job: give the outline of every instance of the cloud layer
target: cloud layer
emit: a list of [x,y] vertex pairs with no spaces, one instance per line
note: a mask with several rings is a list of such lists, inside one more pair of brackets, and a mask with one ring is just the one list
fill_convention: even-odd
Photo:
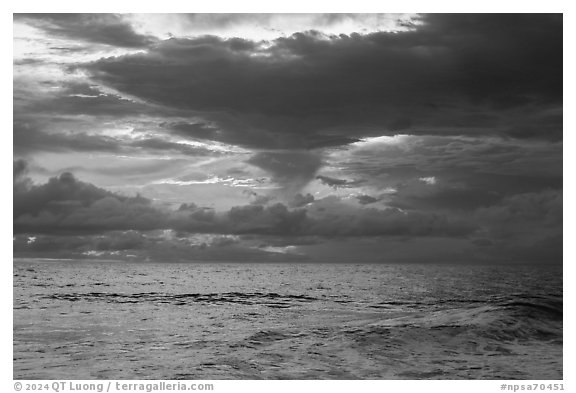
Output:
[[[355,206],[332,196],[315,201],[311,195],[295,198],[295,207],[271,201],[234,207],[227,211],[220,212],[191,203],[183,204],[176,209],[154,203],[147,198],[122,196],[81,181],[68,172],[52,178],[45,184],[35,185],[26,176],[26,162],[16,161],[14,165],[14,228],[16,249],[25,256],[48,247],[52,252],[65,251],[71,242],[80,242],[72,248],[84,252],[117,252],[128,249],[139,251],[152,247],[156,251],[149,239],[155,233],[178,233],[179,238],[186,239],[196,236],[242,236],[247,249],[277,249],[279,238],[285,246],[295,248],[302,244],[310,244],[307,239],[353,239],[381,239],[385,242],[396,239],[439,238],[465,240],[480,253],[504,251],[510,254],[523,250],[528,239],[531,244],[541,244],[540,255],[557,255],[557,239],[561,238],[562,210],[562,193],[550,190],[538,193],[521,194],[509,197],[494,205],[473,210],[466,214],[443,212],[404,211],[393,207],[382,209]],[[131,234],[118,239],[110,238],[110,233],[118,232]],[[198,241],[181,240],[189,246],[198,246]],[[251,240],[256,236],[261,244],[256,247]],[[64,239],[80,234],[85,236],[70,240]],[[157,247],[167,247],[165,239]],[[42,234],[42,241],[36,242],[37,235]],[[525,232],[525,227],[538,228]],[[184,258],[183,250],[178,256]]]
[[[137,97],[170,107],[195,111],[221,131],[216,139],[230,143],[262,148],[311,148],[348,143],[356,138],[397,133],[406,129],[413,134],[499,134],[525,138],[532,137],[555,139],[561,138],[562,74],[562,17],[555,15],[476,15],[430,15],[423,17],[422,24],[409,31],[397,33],[384,32],[331,36],[313,32],[299,33],[269,42],[260,42],[237,38],[224,39],[213,36],[168,39],[151,48],[147,52],[103,59],[82,66],[98,82]],[[214,138],[213,133],[190,133],[195,138]]]
[[267,205],[255,204],[234,207],[225,212],[219,212],[191,203],[183,204],[175,210],[153,204],[151,200],[140,196],[126,197],[78,180],[72,174],[67,172],[52,178],[45,184],[35,185],[24,175],[25,163],[17,160],[14,164],[15,179],[14,192],[14,232],[19,233],[27,232],[64,233],[91,232],[96,233],[114,230],[152,230],[169,229],[194,233],[244,234],[279,236],[393,236],[464,235],[474,229],[470,224],[435,214],[407,214],[393,208],[382,210],[353,208],[331,198],[315,201],[312,196],[296,198],[297,205],[303,205],[306,200],[312,205],[308,208],[291,208],[278,202]]
[[447,14],[415,15],[356,14],[180,14],[176,15],[64,14],[15,14],[14,19],[14,245],[16,254],[80,257],[197,259],[324,260],[337,259],[435,261],[560,261],[562,254],[563,15],[559,14]]
[[116,14],[78,14],[69,13],[65,14],[14,14],[15,21],[23,21],[52,35],[59,37],[71,38],[77,40],[79,39],[87,42],[104,44],[108,45],[131,48],[135,48],[146,47],[156,42],[155,37],[138,34],[128,22],[124,21],[122,15]]

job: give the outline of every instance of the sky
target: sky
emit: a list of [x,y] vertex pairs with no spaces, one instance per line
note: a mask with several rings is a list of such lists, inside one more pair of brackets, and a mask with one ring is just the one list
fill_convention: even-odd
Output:
[[15,257],[155,261],[489,263],[562,263],[563,17],[559,14],[17,14],[13,18],[14,49],[13,68],[13,248]]

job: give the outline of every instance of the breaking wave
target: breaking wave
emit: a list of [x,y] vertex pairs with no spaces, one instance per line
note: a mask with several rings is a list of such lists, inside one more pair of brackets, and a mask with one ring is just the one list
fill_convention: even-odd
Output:
[[[552,295],[548,296],[539,296],[517,295],[505,300],[499,299],[491,301],[473,302],[467,301],[465,306],[461,304],[457,307],[444,307],[440,310],[430,311],[418,311],[396,318],[380,320],[366,327],[367,331],[385,328],[416,327],[432,329],[440,334],[445,333],[452,335],[462,333],[470,334],[472,332],[481,337],[498,340],[508,341],[533,339],[551,341],[562,344],[563,301],[561,297]],[[422,309],[431,306],[420,303],[413,303],[408,306],[409,309]]]

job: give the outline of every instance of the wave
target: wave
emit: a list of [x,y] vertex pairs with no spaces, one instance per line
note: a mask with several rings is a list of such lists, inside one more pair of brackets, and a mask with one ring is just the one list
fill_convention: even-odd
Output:
[[[526,340],[535,339],[562,343],[563,301],[560,295],[536,295],[517,294],[506,297],[494,297],[487,299],[456,299],[421,302],[417,301],[393,301],[364,305],[367,308],[376,308],[382,310],[372,318],[348,327],[346,334],[377,335],[390,329],[409,329],[414,328],[431,330],[440,340],[442,335],[474,334],[478,337],[503,341]],[[88,293],[64,293],[48,295],[44,299],[75,302],[79,301],[117,303],[153,303],[183,306],[199,303],[218,305],[225,304],[262,305],[270,308],[285,309],[313,302],[321,302],[320,308],[330,309],[330,302],[340,303],[338,299],[328,300],[300,294],[281,294],[273,292],[256,292],[194,293],[172,294],[157,292],[131,293],[86,292]],[[343,309],[332,311],[338,313]],[[269,332],[263,335],[268,336]]]
[[148,302],[178,305],[186,305],[192,303],[210,303],[214,304],[225,303],[232,303],[252,305],[253,304],[263,304],[272,308],[288,308],[297,303],[316,301],[316,298],[304,295],[283,295],[276,293],[263,293],[259,292],[245,293],[237,292],[202,294],[203,293],[172,294],[152,292],[128,294],[122,293],[90,292],[84,293],[55,294],[43,297],[46,299],[57,300],[62,300],[74,302],[79,301],[104,301],[110,303],[144,303]]
[[502,341],[529,340],[533,339],[551,341],[562,344],[563,301],[561,296],[540,296],[519,295],[506,299],[497,299],[490,302],[465,302],[468,304],[431,311],[424,311],[412,312],[396,318],[385,319],[369,324],[367,332],[378,332],[386,328],[417,327],[435,330],[439,336],[444,333],[451,335],[463,333],[473,333],[477,336]]

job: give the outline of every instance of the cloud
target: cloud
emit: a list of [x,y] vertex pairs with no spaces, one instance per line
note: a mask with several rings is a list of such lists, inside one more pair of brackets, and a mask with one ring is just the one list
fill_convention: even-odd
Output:
[[27,173],[28,167],[28,165],[26,161],[22,159],[19,159],[14,161],[13,166],[13,175],[14,183],[16,184],[20,182],[24,177]]
[[365,194],[356,196],[356,198],[360,204],[365,205],[375,203],[381,200],[380,198],[376,198],[369,195],[363,195]]
[[286,261],[301,260],[303,256],[292,253],[286,253],[279,255],[267,251],[265,245],[261,243],[257,245],[251,240],[244,241],[240,238],[231,236],[179,234],[166,230],[146,232],[132,231],[114,231],[101,234],[67,235],[38,235],[33,243],[29,243],[27,234],[15,235],[13,245],[15,257],[33,258],[37,257],[85,259],[116,260],[144,261],[151,260],[160,262],[183,261],[277,261]]
[[[224,153],[201,146],[195,146],[158,137],[152,137],[144,135],[135,136],[109,136],[99,133],[87,133],[83,130],[64,131],[60,129],[53,131],[48,131],[41,128],[40,121],[21,121],[15,120],[13,127],[13,145],[15,154],[26,156],[41,152],[96,152],[122,154],[157,153],[165,154],[174,153],[189,156],[216,156]],[[53,127],[58,123],[54,122],[51,126]]]
[[371,208],[359,208],[348,205],[333,197],[329,197],[315,202],[307,212],[311,219],[309,230],[310,234],[333,237],[381,236],[383,237],[394,236],[427,236],[466,237],[474,233],[478,229],[475,223],[462,216],[446,213],[422,212],[417,211],[407,212],[394,208],[381,209]]
[[[160,111],[158,108],[151,105],[133,101],[114,94],[106,94],[101,92],[97,89],[90,87],[84,92],[80,93],[77,91],[82,91],[83,85],[76,85],[65,84],[61,85],[56,85],[54,90],[46,92],[41,95],[35,95],[33,94],[22,97],[22,95],[31,94],[25,90],[18,98],[23,102],[20,102],[19,113],[24,117],[30,117],[30,115],[49,115],[72,116],[78,117],[83,116],[98,116],[110,118],[121,118],[129,116],[139,116],[156,113]],[[164,112],[169,114],[169,110]]]
[[304,148],[310,149],[343,145],[355,142],[358,138],[341,135],[319,134],[312,133],[304,135],[297,133],[287,133],[266,127],[254,126],[249,122],[240,119],[237,114],[223,112],[195,112],[195,114],[210,120],[210,122],[191,123],[179,121],[163,123],[163,127],[170,133],[192,140],[209,140],[247,148],[274,149],[294,149],[298,150]]
[[[539,140],[523,140],[495,137],[417,136],[399,135],[394,137],[371,138],[325,154],[326,167],[325,171],[331,179],[344,180],[339,176],[354,179],[357,184],[350,184],[350,195],[369,195],[383,200],[387,205],[404,209],[427,210],[471,210],[492,205],[507,196],[550,189],[562,189],[562,143]],[[346,184],[341,181],[332,184]]]
[[[296,201],[302,203],[307,202],[307,208],[290,208],[280,202],[267,206],[253,204],[233,207],[227,211],[220,212],[191,203],[183,204],[175,211],[153,204],[151,200],[140,196],[132,197],[122,196],[76,179],[71,173],[64,173],[41,185],[24,183],[22,178],[16,179],[14,189],[14,233],[95,233],[119,230],[136,230],[145,231],[167,229],[191,233],[232,234],[244,234],[297,237],[302,236],[397,236],[404,235],[425,236],[432,235],[462,236],[474,230],[474,226],[461,220],[438,214],[414,213],[407,214],[395,209],[381,210],[352,208],[330,198],[316,201],[311,195],[298,197]],[[16,161],[14,170],[20,172],[22,164]]]
[[[561,253],[562,218],[563,16],[538,14],[436,14],[405,18],[405,24],[378,16],[338,14],[329,15],[207,14],[196,15],[16,14],[15,19],[14,156],[35,162],[30,168],[24,160],[14,161],[14,233],[17,252],[58,253],[67,248],[77,255],[170,255],[176,258],[228,255],[231,251],[250,258],[314,248],[317,257],[349,248],[360,255],[379,252],[445,255],[441,249],[455,246],[460,256],[490,260],[556,257]],[[144,193],[148,198],[123,195],[110,189]],[[256,38],[266,29],[271,40]],[[154,20],[175,23],[154,25]]]
[[486,188],[467,184],[463,182],[455,181],[443,181],[439,183],[430,184],[420,178],[415,178],[399,182],[395,186],[396,192],[391,194],[388,203],[389,205],[403,209],[428,210],[435,210],[442,209],[455,211],[462,210],[473,210],[479,207],[485,206],[489,206],[498,201],[504,196],[504,192],[494,190],[494,185],[490,188]]
[[[224,39],[212,36],[168,39],[142,53],[102,59],[82,66],[97,82],[141,99],[175,108],[193,111],[222,133],[202,131],[201,137],[259,148],[312,148],[348,144],[365,136],[392,135],[401,130],[414,134],[465,135],[509,135],[519,138],[560,139],[562,130],[562,15],[469,15],[427,15],[422,18],[422,23],[410,31],[328,36],[313,32],[299,33],[267,43],[236,38]],[[523,126],[530,123],[538,124],[539,131],[533,128],[522,132]]]
[[250,199],[250,204],[255,205],[265,205],[267,204],[274,199],[274,197],[266,195],[261,195],[251,190],[243,190],[243,194],[248,196]]
[[71,151],[97,151],[118,152],[121,148],[121,144],[113,138],[101,135],[92,135],[81,133],[48,133],[42,130],[35,124],[28,122],[15,121],[13,127],[13,145],[15,154],[24,155],[34,152],[41,151],[50,151],[54,152]]
[[217,213],[212,209],[197,206],[193,203],[183,204],[176,211],[153,204],[151,200],[140,196],[126,197],[78,180],[70,173],[64,173],[41,185],[35,185],[23,176],[25,165],[22,161],[15,161],[14,166],[15,179],[14,188],[14,233],[95,233],[119,230],[133,230],[146,231],[162,229],[172,229],[192,233],[253,234],[292,236],[303,231],[307,213],[303,210],[292,210],[280,203],[265,207],[261,205],[250,205],[234,207],[226,212]]
[[403,177],[409,176],[429,177],[441,174],[468,173],[496,174],[502,176],[520,176],[561,177],[562,167],[562,141],[553,142],[542,140],[521,140],[502,137],[470,136],[396,135],[391,137],[368,138],[344,148],[332,151],[326,158],[327,163],[337,165],[348,171],[361,172],[372,179],[385,174],[401,173]]
[[40,29],[52,35],[68,39],[128,48],[140,48],[148,46],[156,42],[156,38],[152,36],[138,34],[129,23],[124,20],[121,14],[79,14],[67,13],[65,14],[14,14],[15,21],[23,22]]
[[290,194],[294,194],[299,191],[314,178],[314,176],[320,168],[322,164],[322,158],[316,152],[300,151],[287,151],[283,152],[259,152],[250,157],[246,162],[259,168],[264,170],[272,175],[272,180],[282,186],[284,190]]
[[[13,162],[13,180],[14,196],[25,193],[32,185],[31,181],[28,177],[28,162],[22,159],[18,159]],[[16,208],[18,201],[14,200],[14,208]]]
[[305,206],[314,202],[315,200],[314,196],[309,193],[305,195],[298,193],[293,198],[289,203],[290,207],[296,207],[296,208]]
[[[91,257],[126,257],[131,256],[181,260],[193,257],[230,258],[234,255],[264,258],[267,252],[291,254],[294,258],[302,258],[300,247],[323,248],[322,244],[338,239],[380,239],[384,241],[411,241],[418,238],[441,239],[433,242],[455,242],[464,255],[468,251],[471,260],[529,259],[550,257],[556,261],[561,253],[562,217],[562,195],[560,190],[549,190],[508,196],[489,206],[462,212],[455,210],[404,210],[392,207],[364,207],[333,196],[321,199],[297,194],[290,206],[281,203],[237,206],[221,211],[196,205],[192,202],[180,205],[178,209],[155,203],[147,198],[123,196],[81,181],[68,172],[39,185],[33,184],[26,176],[26,162],[14,161],[14,250],[20,255],[63,255]],[[415,183],[431,188],[416,179]]]
[[184,143],[171,141],[155,137],[147,137],[139,139],[134,139],[124,144],[128,149],[132,148],[141,149],[145,151],[159,151],[167,153],[170,152],[178,153],[190,156],[216,156],[222,154],[222,153],[203,147],[194,146]]
[[431,177],[422,177],[418,179],[428,185],[435,185],[437,182],[436,178],[433,176],[429,176]]
[[38,186],[30,184],[23,188],[19,182],[15,182],[14,193],[14,233],[31,232],[49,233],[56,232],[76,233],[81,232],[94,232],[123,229],[146,230],[155,229],[164,225],[166,218],[162,212],[151,205],[151,201],[142,197],[124,197],[78,180],[70,173],[64,173],[59,176],[50,179],[47,183]]
[[329,186],[335,188],[346,188],[355,187],[359,184],[361,183],[361,182],[353,180],[339,179],[327,176],[321,175],[317,175],[316,179],[320,180],[321,183]]
[[143,16],[139,15],[134,18],[149,29],[155,30],[160,35],[166,34],[166,29],[161,30],[154,25],[161,21],[171,26],[170,31],[173,35],[188,36],[210,34],[229,37],[239,37],[255,39],[271,39],[281,36],[287,36],[300,31],[318,30],[327,33],[348,33],[360,31],[366,32],[371,31],[391,30],[395,31],[406,30],[412,15],[400,14],[347,14],[343,13],[317,14],[269,14],[265,13],[251,14],[237,14],[219,13],[217,14],[191,14]]
[[228,213],[226,217],[231,225],[233,233],[244,234],[283,235],[288,236],[301,234],[305,230],[307,223],[306,211],[300,209],[290,210],[284,205],[279,202],[268,207],[264,207],[260,205],[254,205],[233,207]]
[[497,224],[496,228],[502,230],[511,226],[515,228],[533,223],[541,227],[550,227],[561,230],[563,217],[563,198],[561,190],[544,190],[539,192],[526,193],[513,195],[505,198],[497,204],[488,207],[480,208],[477,213],[477,218],[482,222],[486,222],[492,225]]

